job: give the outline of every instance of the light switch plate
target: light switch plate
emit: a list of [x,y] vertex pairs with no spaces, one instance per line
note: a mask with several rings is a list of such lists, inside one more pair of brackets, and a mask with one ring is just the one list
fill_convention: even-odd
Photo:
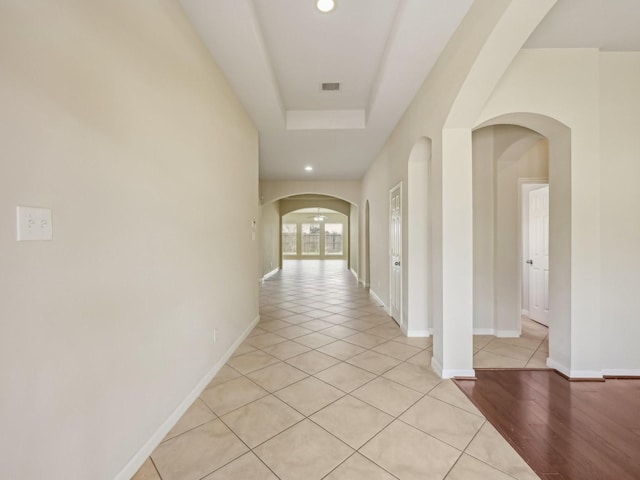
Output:
[[47,241],[52,240],[52,213],[51,209],[45,208],[37,208],[31,207],[17,206],[17,241]]

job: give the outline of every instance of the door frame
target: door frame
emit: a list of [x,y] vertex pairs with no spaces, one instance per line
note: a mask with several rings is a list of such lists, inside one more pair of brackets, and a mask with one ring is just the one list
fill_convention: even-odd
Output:
[[403,239],[402,229],[403,225],[402,217],[403,209],[403,188],[402,181],[401,181],[389,190],[389,207],[388,211],[389,231],[389,244],[388,255],[389,277],[389,314],[393,319],[393,312],[391,300],[392,296],[391,294],[393,285],[392,279],[393,275],[391,248],[392,226],[391,218],[392,212],[392,200],[393,193],[397,190],[399,191],[400,205],[400,241],[398,245],[400,262],[399,290],[400,294],[399,302],[399,318],[394,319],[399,326],[404,326],[403,315],[403,276],[404,272],[403,257],[403,251],[402,247]]
[[[549,181],[548,177],[527,177],[518,179],[518,253],[518,293],[520,309],[520,315],[518,318],[518,326],[520,334],[522,330],[521,317],[523,313],[523,284],[524,266],[527,259],[524,254],[523,243],[523,227],[524,223],[523,212],[523,205],[524,201],[523,194],[523,189],[524,185],[531,184],[549,185]],[[529,291],[527,290],[527,295]]]

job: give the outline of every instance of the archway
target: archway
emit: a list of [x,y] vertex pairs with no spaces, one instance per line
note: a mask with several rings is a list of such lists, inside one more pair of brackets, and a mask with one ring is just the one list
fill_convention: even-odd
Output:
[[[550,193],[549,249],[550,253],[549,294],[549,354],[546,362],[548,366],[558,369],[566,373],[566,368],[557,368],[570,364],[571,352],[571,259],[572,234],[571,227],[571,131],[567,126],[552,118],[537,114],[525,113],[515,113],[496,117],[477,126],[474,132],[479,132],[482,127],[493,126],[512,126],[523,127],[535,133],[518,132],[502,152],[493,152],[502,155],[511,148],[513,153],[519,149],[527,148],[532,142],[539,141],[539,136],[546,138],[548,142],[548,174]],[[474,147],[474,164],[477,159],[478,149]],[[519,278],[514,276],[513,281],[520,286]],[[500,299],[494,293],[494,301]],[[474,205],[477,198],[474,190]],[[520,294],[515,286],[516,295]],[[496,303],[496,310],[501,306]]]

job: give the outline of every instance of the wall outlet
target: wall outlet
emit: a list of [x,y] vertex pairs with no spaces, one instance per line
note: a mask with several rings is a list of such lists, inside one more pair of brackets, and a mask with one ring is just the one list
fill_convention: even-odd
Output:
[[31,207],[17,206],[17,241],[47,241],[52,240],[52,213],[51,209],[45,208],[37,208]]

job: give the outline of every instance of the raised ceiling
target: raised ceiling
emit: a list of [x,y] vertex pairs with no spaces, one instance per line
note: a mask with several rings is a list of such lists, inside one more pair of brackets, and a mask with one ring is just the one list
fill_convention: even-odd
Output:
[[[314,0],[180,0],[185,11],[257,126],[260,134],[260,175],[262,179],[360,179],[385,142],[470,6],[472,0],[337,0],[337,7],[332,13],[322,14],[316,9]],[[322,82],[339,82],[342,88],[337,92],[322,92]],[[304,171],[305,165],[313,165],[311,174]]]
[[[473,0],[337,0],[337,8],[331,14],[322,14],[316,9],[314,0],[180,0],[186,13],[258,128],[260,136],[260,178],[272,180],[359,180],[378,153],[469,8]],[[598,48],[604,50],[640,50],[640,0],[559,0],[525,44],[525,48]],[[322,92],[322,82],[340,82],[339,92]],[[304,172],[305,165],[313,165],[313,172]]]

